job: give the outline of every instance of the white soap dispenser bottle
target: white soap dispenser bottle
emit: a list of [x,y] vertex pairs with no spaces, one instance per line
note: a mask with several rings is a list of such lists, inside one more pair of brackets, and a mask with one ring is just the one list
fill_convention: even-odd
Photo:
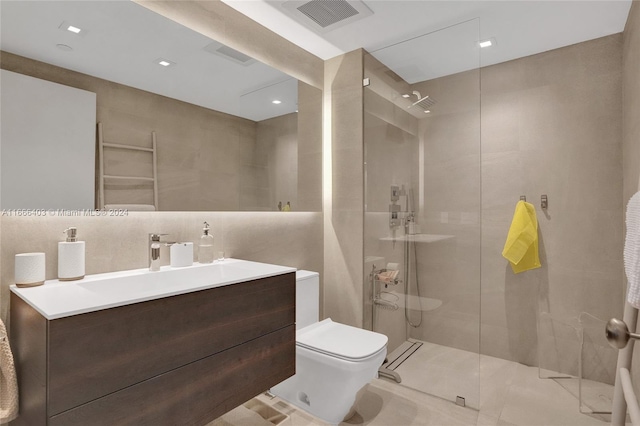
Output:
[[69,281],[81,279],[85,276],[85,241],[77,241],[77,229],[73,226],[64,231],[67,235],[66,241],[58,243],[58,277],[60,281]]
[[198,263],[212,263],[214,259],[214,237],[210,233],[209,224],[206,222],[204,222],[203,235],[200,237],[198,255]]

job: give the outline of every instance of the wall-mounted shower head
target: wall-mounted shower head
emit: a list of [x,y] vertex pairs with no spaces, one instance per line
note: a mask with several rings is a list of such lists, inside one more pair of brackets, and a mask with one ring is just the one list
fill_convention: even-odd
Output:
[[419,91],[415,91],[411,92],[416,96],[418,100],[412,103],[413,104],[407,108],[410,108],[416,106],[420,107],[426,113],[430,112],[430,108],[437,103],[436,102],[436,101],[432,99],[429,95],[422,97]]

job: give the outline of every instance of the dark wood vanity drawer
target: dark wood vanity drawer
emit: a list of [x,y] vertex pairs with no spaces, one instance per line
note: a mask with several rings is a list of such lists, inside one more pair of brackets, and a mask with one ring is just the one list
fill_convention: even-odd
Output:
[[11,348],[13,353],[18,382],[20,416],[10,424],[19,426],[46,425],[47,419],[46,405],[47,385],[47,331],[48,321],[34,309],[12,292],[10,296],[11,306],[10,314],[11,340]]
[[290,376],[295,373],[295,324],[285,328],[140,383],[68,411],[49,419],[49,426],[91,426],[202,425],[214,419]]
[[[213,380],[196,375],[192,378],[194,385],[177,394],[165,387],[164,380],[174,383],[178,379],[148,379],[178,368],[210,356],[285,328],[287,336],[291,335],[290,326],[295,323],[295,273],[282,275],[180,295],[49,321],[48,340],[48,413],[50,417],[92,401],[91,406],[128,410],[145,415],[150,409],[152,417],[160,405],[170,404],[164,398],[170,394],[188,408],[191,392]],[[225,386],[231,389],[235,372],[267,358],[269,350],[261,348],[254,361],[243,352],[221,355],[220,361],[206,367],[207,374],[231,382]],[[150,399],[119,400],[115,395],[106,402],[95,403],[95,399],[147,380],[145,384],[136,385],[148,391]],[[229,409],[261,391],[257,390],[250,395],[242,394],[240,400],[230,399],[231,403],[219,402]],[[295,344],[295,335],[285,358],[293,364],[291,351]],[[71,424],[58,419],[53,424]],[[255,364],[259,373],[266,367]],[[76,413],[93,413],[86,408]],[[78,418],[86,419],[83,414],[77,414]],[[180,422],[172,424],[192,424]]]

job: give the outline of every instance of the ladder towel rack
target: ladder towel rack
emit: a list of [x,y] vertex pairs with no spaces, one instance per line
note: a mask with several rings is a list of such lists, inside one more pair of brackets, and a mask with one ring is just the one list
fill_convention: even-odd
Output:
[[[118,180],[129,180],[153,183],[153,205],[156,211],[158,210],[158,192],[157,169],[157,144],[155,131],[151,131],[152,146],[151,148],[104,142],[103,129],[102,123],[100,121],[97,125],[99,159],[98,163],[99,167],[99,192],[98,209],[104,209],[106,204],[105,197],[105,179]],[[148,177],[117,175],[109,175],[105,174],[105,157],[104,148],[109,148],[147,152],[152,155],[153,177]]]

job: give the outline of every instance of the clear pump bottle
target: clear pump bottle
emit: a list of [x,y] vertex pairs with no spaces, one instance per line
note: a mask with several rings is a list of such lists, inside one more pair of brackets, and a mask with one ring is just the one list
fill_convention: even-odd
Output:
[[209,234],[210,230],[208,222],[204,222],[203,235],[200,237],[198,255],[198,263],[212,263],[214,259],[214,237]]

